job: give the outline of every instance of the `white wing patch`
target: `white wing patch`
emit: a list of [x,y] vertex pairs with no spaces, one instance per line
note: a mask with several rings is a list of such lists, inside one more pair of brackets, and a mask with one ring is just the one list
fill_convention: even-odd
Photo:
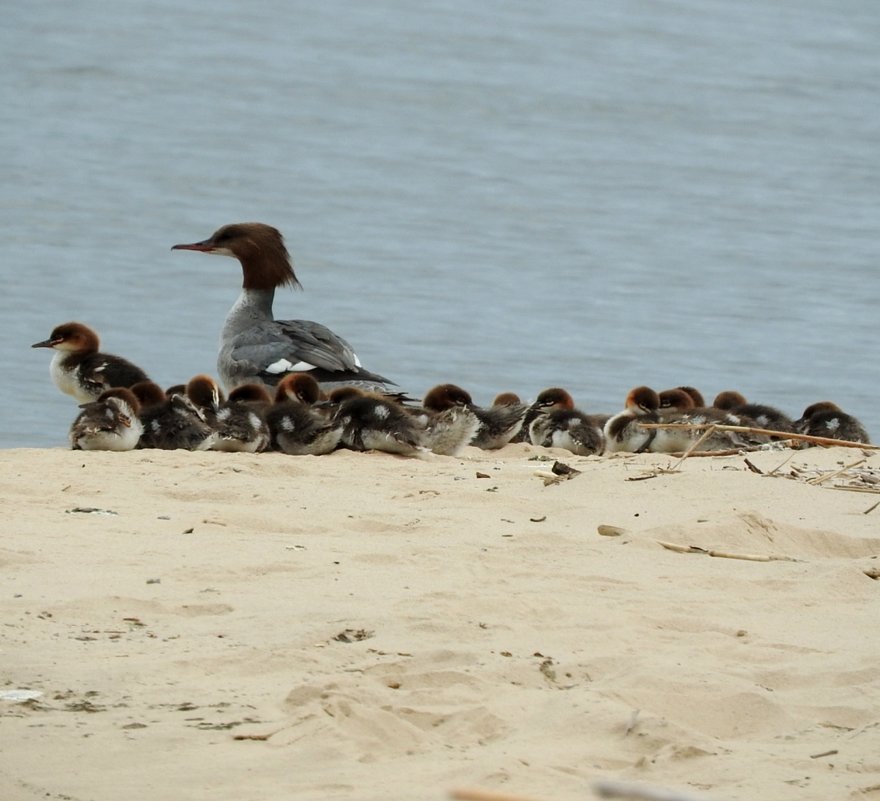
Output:
[[295,364],[286,359],[282,358],[266,367],[265,372],[272,374],[279,374],[287,372],[303,372],[315,369],[315,365],[310,364],[301,360]]

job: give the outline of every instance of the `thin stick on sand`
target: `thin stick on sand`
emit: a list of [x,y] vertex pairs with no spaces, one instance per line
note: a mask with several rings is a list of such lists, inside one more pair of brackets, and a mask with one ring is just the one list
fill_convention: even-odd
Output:
[[682,545],[658,540],[657,542],[665,549],[680,553],[695,553],[707,555],[711,557],[733,559],[762,562],[779,561],[800,561],[792,557],[772,555],[750,554],[742,554],[726,552],[713,549],[708,549],[692,545]]
[[759,434],[783,438],[787,440],[794,440],[829,446],[838,446],[864,449],[869,450],[880,450],[880,445],[874,445],[863,443],[789,432],[782,432],[775,430],[754,427],[707,423],[703,424],[671,423],[641,423],[641,427],[647,429],[672,428],[698,430],[708,428],[720,431],[729,431],[743,433]]
[[839,469],[808,480],[806,483],[814,485],[818,485],[826,481],[841,475],[851,468],[858,466],[867,461],[865,457],[859,460]]
[[697,440],[693,442],[671,469],[671,471],[677,470],[684,461],[697,449],[699,445],[717,431],[717,425],[710,425]]

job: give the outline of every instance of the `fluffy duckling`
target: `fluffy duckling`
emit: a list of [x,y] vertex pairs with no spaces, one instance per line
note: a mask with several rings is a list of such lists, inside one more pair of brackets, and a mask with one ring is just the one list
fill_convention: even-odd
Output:
[[320,413],[312,407],[321,400],[322,394],[318,384],[310,375],[303,373],[293,373],[286,376],[280,381],[276,390],[275,401],[266,414],[266,420],[270,431],[272,448],[291,455],[321,455],[329,453],[338,447],[343,431],[343,422]]
[[713,402],[713,406],[718,409],[753,421],[756,427],[782,432],[790,432],[794,431],[792,419],[782,412],[774,407],[761,404],[748,403],[745,397],[737,391],[727,390],[718,394]]
[[242,384],[231,391],[228,398],[224,397],[216,381],[208,375],[199,375],[189,381],[186,388],[186,395],[193,404],[203,412],[206,422],[215,430],[210,449],[227,452],[260,452],[268,447],[270,439],[269,429],[265,419],[265,413],[272,400],[266,389],[260,384]]
[[100,352],[100,341],[96,332],[84,324],[77,322],[69,322],[55,327],[47,340],[32,344],[32,348],[52,348],[55,352],[50,365],[50,374],[55,385],[64,393],[72,396],[82,404],[96,400],[105,390],[116,387],[127,387],[149,378],[143,370],[127,360],[117,356]]
[[814,436],[823,437],[867,444],[871,444],[867,431],[858,419],[844,412],[834,403],[830,401],[823,401],[812,404],[806,408],[800,418],[792,423],[796,432]]
[[660,422],[659,412],[660,400],[657,392],[646,386],[640,386],[631,390],[626,397],[624,410],[608,419],[604,428],[607,452],[616,452],[620,451],[638,453],[649,451],[659,429],[645,429],[641,423],[655,423]]
[[576,409],[572,397],[566,390],[557,387],[546,389],[540,393],[532,407],[541,409],[531,423],[529,429],[529,438],[532,444],[547,447],[561,447],[579,455],[601,454],[605,448],[605,438],[603,427],[608,418],[601,416],[589,416]]
[[480,426],[471,444],[485,450],[493,450],[501,448],[513,441],[517,441],[517,437],[523,429],[526,416],[529,406],[521,402],[515,394],[505,392],[497,395],[491,406],[487,408],[481,407],[471,404],[470,408],[480,421]]
[[424,443],[433,453],[441,455],[458,455],[464,447],[470,443],[481,426],[481,422],[472,409],[471,395],[453,384],[444,384],[433,387],[425,396],[422,409],[416,409],[411,411],[425,428]]
[[343,426],[341,442],[353,450],[377,450],[407,456],[423,456],[430,452],[423,444],[424,430],[417,420],[398,404],[383,397],[363,393],[344,400],[338,407],[336,418]]
[[185,393],[185,388],[181,385],[180,390],[169,394],[151,380],[133,385],[132,392],[139,398],[141,405],[140,418],[144,429],[139,448],[206,450],[213,444],[214,432],[213,427],[206,421],[204,413],[188,399]]
[[95,450],[126,451],[134,449],[137,445],[143,430],[138,414],[140,406],[136,396],[128,388],[113,388],[102,393],[97,400],[83,404],[82,410],[71,426],[69,437],[72,449],[77,450]]

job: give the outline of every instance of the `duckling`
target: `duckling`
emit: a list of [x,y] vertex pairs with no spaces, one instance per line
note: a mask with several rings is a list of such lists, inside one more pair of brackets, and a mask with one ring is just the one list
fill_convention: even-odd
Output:
[[321,400],[322,393],[318,384],[310,375],[303,373],[292,373],[281,379],[276,390],[275,401],[266,414],[266,420],[270,431],[272,448],[291,455],[321,455],[329,453],[339,446],[344,427],[342,421],[321,413],[312,407]]
[[94,450],[127,451],[135,448],[143,431],[143,427],[137,415],[140,407],[136,396],[128,388],[113,388],[102,393],[97,400],[82,404],[80,413],[72,424],[69,435],[72,450]]
[[47,340],[32,344],[31,348],[50,348],[56,351],[50,364],[50,373],[53,381],[59,390],[74,397],[77,401],[84,403],[96,400],[105,390],[116,387],[130,387],[133,383],[149,379],[144,371],[129,361],[117,356],[100,352],[100,339],[94,330],[80,322],[69,322],[55,327]]

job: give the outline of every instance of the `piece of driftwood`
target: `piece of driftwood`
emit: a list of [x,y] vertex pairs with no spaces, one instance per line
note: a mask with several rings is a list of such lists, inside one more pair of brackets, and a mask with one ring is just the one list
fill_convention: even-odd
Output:
[[502,791],[488,790],[480,788],[460,788],[450,791],[450,797],[459,801],[539,801],[538,799],[509,793]]
[[600,798],[634,799],[638,801],[709,801],[708,797],[695,795],[677,790],[653,787],[641,784],[606,780],[602,780],[592,783],[593,790]]
[[742,554],[726,552],[713,549],[708,549],[692,545],[683,545],[657,540],[658,544],[668,550],[680,553],[696,553],[718,558],[736,559],[741,560],[762,562],[779,561],[801,561],[791,557],[774,555],[748,554]]
[[794,457],[794,453],[787,456],[781,463],[766,473],[769,476],[773,476],[783,467]]

